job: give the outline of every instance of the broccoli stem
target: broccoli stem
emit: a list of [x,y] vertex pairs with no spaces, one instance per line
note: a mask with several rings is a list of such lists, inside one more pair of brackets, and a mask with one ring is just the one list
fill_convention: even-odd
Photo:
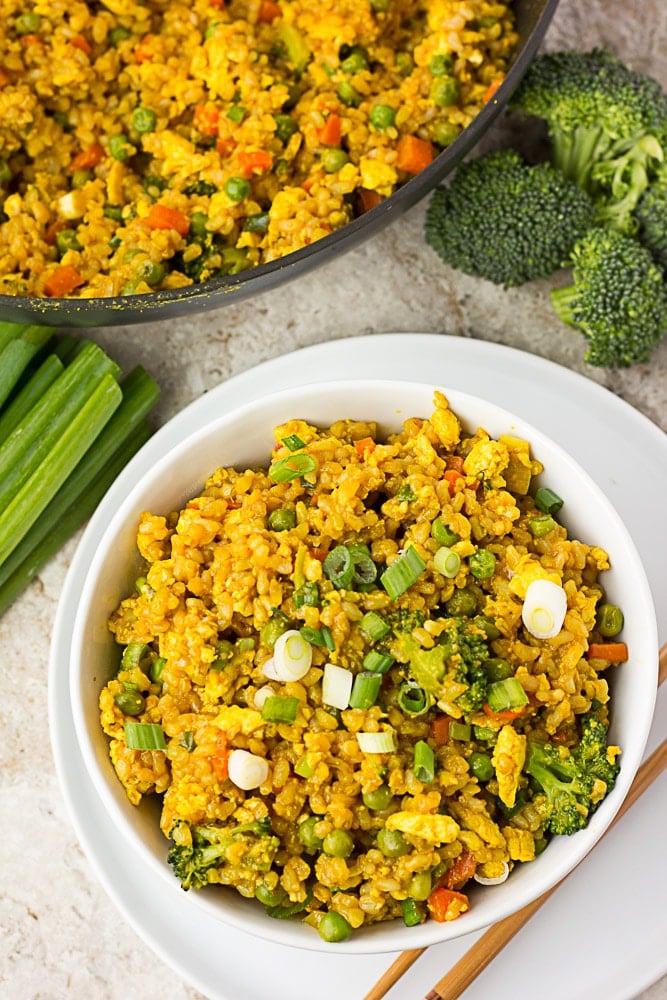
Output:
[[569,325],[576,325],[576,321],[573,307],[577,297],[576,287],[573,285],[558,289],[551,290],[551,299],[554,310],[560,319],[565,323]]
[[554,166],[583,189],[589,191],[591,184],[591,171],[599,155],[597,147],[606,145],[605,135],[601,126],[589,127],[579,126],[569,133],[557,132],[552,134]]

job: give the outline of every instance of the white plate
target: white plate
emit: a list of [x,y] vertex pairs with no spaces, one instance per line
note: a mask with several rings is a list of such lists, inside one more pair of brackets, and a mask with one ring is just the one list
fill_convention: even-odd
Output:
[[[344,378],[353,370],[356,377],[415,379],[434,378],[446,385],[483,396],[533,422],[572,453],[609,496],[629,528],[645,564],[657,608],[660,641],[667,639],[667,573],[664,568],[665,530],[662,515],[667,488],[667,436],[635,410],[600,386],[566,369],[515,349],[480,341],[421,334],[388,334],[333,341],[277,358],[230,379],[192,404],[151,438],[107,494],[75,554],[55,621],[49,677],[51,735],[56,767],[78,837],[108,894],[135,931],[180,977],[213,1000],[261,1000],[269,994],[276,1000],[360,1000],[394,956],[340,956],[295,951],[258,941],[190,908],[184,918],[181,888],[163,882],[117,844],[96,793],[87,776],[75,739],[66,685],[57,681],[66,675],[71,626],[79,595],[72,582],[90,557],[94,524],[104,522],[139,476],[179,437],[201,423],[261,393],[311,381]],[[529,1000],[538,992],[542,1000],[574,1000],[604,996],[606,1000],[628,1000],[667,972],[666,921],[662,900],[667,892],[667,868],[662,850],[653,850],[667,824],[666,778],[606,836],[604,843],[567,881],[465,994],[473,1000],[495,994]],[[430,948],[388,995],[392,998],[422,996],[480,935],[476,934]],[[653,750],[667,725],[667,697],[661,693],[647,751]]]

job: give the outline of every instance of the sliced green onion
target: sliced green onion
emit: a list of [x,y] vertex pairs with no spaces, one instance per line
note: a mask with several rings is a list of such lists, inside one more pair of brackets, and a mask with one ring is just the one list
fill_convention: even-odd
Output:
[[337,589],[345,589],[349,587],[352,581],[354,573],[354,565],[351,554],[348,548],[343,545],[337,546],[328,553],[323,562],[323,571],[327,577]]
[[360,749],[365,753],[386,753],[395,751],[395,741],[393,732],[384,730],[386,731],[368,733],[364,732],[357,732],[356,736]]
[[237,643],[237,648],[239,653],[246,652],[254,649],[255,642],[254,638],[250,636],[246,636],[239,639]]
[[299,699],[295,697],[276,695],[271,695],[266,698],[261,709],[261,714],[263,719],[268,722],[291,723],[295,722],[299,707]]
[[562,508],[564,501],[554,492],[548,488],[544,487],[540,487],[536,492],[534,499],[538,509],[547,514],[553,514],[557,512]]
[[436,518],[433,522],[431,528],[431,535],[438,544],[444,546],[450,546],[460,540],[460,536],[448,528],[440,518]]
[[413,769],[416,779],[423,783],[429,783],[433,782],[435,775],[435,756],[432,747],[424,741],[420,740],[415,744],[414,751],[414,756]]
[[315,646],[324,647],[326,644],[322,631],[313,627],[307,626],[302,626],[299,630],[299,634],[309,643]]
[[274,667],[277,679],[285,681],[297,681],[303,678],[310,668],[312,661],[312,646],[300,634],[297,630],[289,629],[279,636],[275,641],[273,657]]
[[404,923],[407,927],[415,926],[421,923],[423,919],[422,913],[416,901],[411,898],[407,898],[401,901],[402,914]]
[[252,700],[253,707],[261,712],[266,701],[275,694],[274,690],[268,683],[259,688],[255,693]]
[[418,716],[426,712],[429,708],[430,704],[430,700],[425,690],[420,685],[413,681],[406,681],[401,684],[397,697],[397,704],[407,715],[414,716]]
[[269,478],[276,482],[284,482],[299,478],[312,472],[317,469],[317,462],[312,456],[301,453],[297,453],[277,460],[272,463],[268,472]]
[[304,606],[314,607],[318,607],[320,602],[319,595],[319,588],[316,582],[307,581],[300,587],[293,592],[294,604],[296,608],[300,608]]
[[426,568],[426,564],[414,547],[410,544],[382,574],[380,581],[390,598],[394,600],[406,591],[414,584]]
[[451,738],[463,741],[470,741],[472,732],[471,725],[455,720],[451,720],[449,728],[449,734]]
[[348,708],[354,679],[351,671],[328,662],[324,668],[322,680],[322,699],[324,704],[342,710]]
[[469,557],[468,564],[470,572],[475,579],[482,580],[490,579],[493,575],[495,571],[496,559],[493,553],[487,549],[479,549]]
[[486,742],[487,741],[495,741],[497,734],[496,730],[488,727],[473,725],[473,734],[475,739]]
[[364,553],[353,554],[352,559],[353,567],[352,586],[360,589],[369,587],[375,582],[377,575],[377,567],[370,556]]
[[124,727],[126,747],[131,750],[152,750],[161,751],[166,750],[166,743],[163,730],[161,725],[153,723],[139,723],[126,721]]
[[386,673],[393,665],[396,660],[391,655],[383,653],[372,648],[366,655],[362,663],[363,669],[366,671],[382,674]]
[[496,712],[511,709],[518,709],[528,704],[529,699],[523,687],[515,677],[512,677],[489,684],[487,691],[487,702],[492,711]]
[[560,631],[563,625],[567,611],[567,595],[563,588],[553,581],[545,579],[532,580],[527,589],[522,606],[522,621],[527,630],[537,638],[546,639],[555,637]]
[[374,611],[369,611],[363,615],[359,623],[359,627],[371,641],[376,641],[387,635],[392,630],[387,621],[378,613]]
[[196,747],[196,743],[192,731],[184,731],[184,732],[180,741],[179,742],[179,746],[183,747],[188,753],[192,753]]
[[288,448],[291,452],[297,451],[305,447],[305,443],[295,434],[293,434],[281,439],[281,443]]
[[315,767],[309,762],[308,754],[304,754],[294,766],[294,771],[297,775],[306,779],[311,777],[315,771]]
[[149,673],[152,682],[158,684],[162,684],[162,675],[167,662],[166,658],[157,656],[152,662]]
[[324,643],[328,650],[332,652],[335,650],[335,643],[329,626],[323,625],[320,630],[322,636],[324,640]]
[[442,545],[437,551],[434,556],[433,563],[436,570],[447,578],[452,579],[456,576],[460,569],[461,561],[460,556],[450,548]]
[[367,709],[375,704],[382,682],[382,674],[363,671],[355,676],[349,700],[350,707],[357,709]]
[[544,537],[556,528],[556,523],[551,515],[547,514],[530,519],[529,524],[529,529],[534,538],[539,538]]
[[269,773],[269,765],[266,759],[242,749],[235,748],[230,753],[228,759],[228,770],[229,778],[237,787],[247,791],[252,789],[259,788],[267,780]]

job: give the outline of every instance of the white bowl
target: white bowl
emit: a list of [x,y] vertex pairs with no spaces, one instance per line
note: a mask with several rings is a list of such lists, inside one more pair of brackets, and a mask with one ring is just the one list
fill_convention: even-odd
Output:
[[341,953],[373,953],[423,947],[479,930],[516,911],[560,881],[588,853],[614,818],[641,761],[655,705],[658,655],[656,620],[650,591],[638,553],[620,517],[587,473],[559,446],[534,427],[509,412],[474,396],[432,384],[353,379],[292,388],[263,398],[199,427],[164,456],[127,495],[106,527],[95,527],[99,537],[83,586],[73,632],[70,665],[70,689],[73,715],[84,764],[120,837],[142,857],[147,866],[182,892],[166,860],[168,844],[158,827],[159,801],[146,798],[138,808],[130,805],[109,760],[107,739],[99,726],[98,693],[117,669],[118,649],[107,627],[107,620],[120,601],[131,592],[140,567],[135,542],[137,521],[141,512],[166,513],[180,507],[200,490],[206,478],[220,465],[247,466],[266,463],[273,443],[273,426],[297,417],[323,427],[340,418],[375,419],[382,435],[399,428],[408,416],[428,416],[433,410],[433,390],[440,387],[468,431],[482,426],[493,436],[508,432],[530,440],[533,455],[545,465],[544,483],[566,499],[562,520],[571,535],[608,551],[613,567],[602,575],[607,598],[622,607],[625,617],[624,639],[630,648],[630,661],[610,670],[613,694],[610,740],[623,748],[618,780],[585,829],[571,837],[555,838],[535,861],[517,866],[503,885],[472,889],[470,911],[455,921],[440,923],[431,920],[407,929],[400,920],[374,925],[356,932],[349,941],[330,946],[311,928],[298,921],[271,920],[259,904],[220,887],[188,892],[188,899],[218,919],[257,936],[290,946],[316,950],[335,948]]

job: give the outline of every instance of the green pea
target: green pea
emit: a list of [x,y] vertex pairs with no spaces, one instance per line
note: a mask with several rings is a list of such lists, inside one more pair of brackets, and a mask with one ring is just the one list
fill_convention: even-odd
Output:
[[346,73],[352,75],[358,72],[369,68],[367,57],[365,52],[362,48],[355,47],[345,59],[341,63],[341,69]]
[[157,115],[153,110],[139,106],[134,112],[132,118],[132,127],[140,134],[146,134],[154,131],[157,123]]
[[412,56],[407,52],[398,52],[395,57],[396,67],[401,75],[404,77],[408,77],[414,68],[414,62]]
[[243,201],[251,193],[251,184],[246,178],[232,176],[225,182],[225,192],[230,200],[237,202]]
[[374,127],[380,130],[393,126],[395,122],[396,113],[394,108],[388,105],[378,104],[372,107],[369,114],[369,121]]
[[493,620],[485,615],[477,615],[474,620],[474,622],[484,633],[487,639],[492,641],[500,637],[501,633]]
[[137,283],[142,281],[153,287],[160,283],[164,278],[166,271],[165,265],[160,262],[155,262],[147,260],[141,263],[137,273]]
[[484,580],[491,578],[495,571],[496,559],[492,552],[487,549],[480,549],[469,557],[468,564],[471,573],[475,579]]
[[434,140],[442,147],[446,147],[452,144],[458,137],[461,131],[460,126],[450,122],[443,121],[435,124],[433,131]]
[[138,691],[128,690],[117,693],[114,698],[115,704],[125,715],[132,716],[140,715],[145,710],[146,703],[144,698]]
[[121,42],[130,38],[131,34],[129,30],[123,27],[114,27],[109,33],[109,42],[112,47],[116,47]]
[[384,827],[378,831],[377,838],[377,846],[385,857],[392,858],[396,858],[402,856],[411,850],[401,832],[397,830],[390,830]]
[[245,116],[247,110],[240,105],[232,104],[226,114],[229,119],[237,124],[241,122]]
[[622,630],[624,623],[624,618],[623,613],[619,607],[613,604],[605,603],[598,608],[597,615],[597,627],[602,636],[606,638],[611,638],[617,636]]
[[387,809],[393,799],[393,795],[388,785],[382,785],[377,788],[368,792],[363,793],[362,799],[367,808],[374,811],[381,811]]
[[190,231],[193,236],[201,237],[205,237],[208,233],[207,227],[208,217],[204,212],[198,211],[194,211],[190,218]]
[[348,857],[352,852],[354,848],[354,841],[352,836],[349,832],[339,829],[334,829],[327,834],[324,839],[322,845],[323,850],[327,855],[337,857]]
[[349,82],[343,81],[339,86],[337,92],[338,96],[342,103],[349,107],[358,107],[361,102],[361,96]]
[[443,522],[441,518],[436,518],[431,525],[431,535],[439,545],[447,546],[451,546],[461,539],[458,534],[454,532]]
[[323,915],[318,924],[318,931],[322,939],[328,942],[338,942],[348,939],[352,933],[352,927],[346,919],[339,913],[335,911],[329,911]]
[[263,625],[260,631],[260,642],[269,649],[273,649],[277,640],[289,627],[289,623],[286,617],[281,614],[276,614]]
[[449,107],[455,104],[459,97],[460,89],[458,81],[455,78],[448,76],[435,77],[430,93],[431,100],[439,107]]
[[473,775],[481,782],[487,782],[493,777],[495,772],[493,764],[490,757],[483,753],[474,751],[468,759],[468,764]]
[[445,603],[445,608],[448,614],[453,617],[471,617],[479,610],[478,603],[478,596],[469,586],[461,589],[455,590],[451,597]]
[[449,54],[441,53],[433,56],[428,65],[428,69],[433,76],[443,76],[448,75],[453,65],[453,57]]
[[411,878],[408,891],[411,898],[418,901],[425,901],[431,893],[432,885],[432,877],[429,871],[415,873]]
[[315,832],[315,827],[321,820],[319,816],[313,815],[300,823],[298,827],[298,837],[300,841],[308,851],[312,852],[321,851],[323,844],[323,840]]
[[42,21],[39,14],[32,12],[27,12],[18,17],[14,23],[14,27],[17,34],[21,35],[32,34],[38,32],[41,26]]
[[136,153],[136,149],[129,140],[127,136],[122,134],[118,134],[110,137],[108,143],[108,149],[111,156],[118,161],[124,161],[128,159]]
[[92,179],[93,175],[92,171],[88,169],[78,169],[73,172],[71,179],[71,187],[75,189],[83,187],[86,183]]
[[296,512],[289,508],[281,508],[271,512],[268,519],[268,527],[272,530],[280,532],[294,528],[296,524]]
[[278,884],[275,888],[271,889],[263,882],[259,882],[255,889],[255,896],[258,901],[267,907],[280,905],[284,903],[288,896],[287,892]]
[[72,229],[63,229],[58,232],[56,236],[56,246],[58,251],[61,256],[65,254],[69,250],[80,250],[82,245],[78,242],[76,230]]
[[500,657],[491,657],[483,663],[483,668],[490,682],[501,681],[513,676],[514,671],[508,660]]
[[343,150],[333,147],[322,150],[321,161],[324,168],[327,173],[334,173],[342,168],[348,161],[348,156]]

